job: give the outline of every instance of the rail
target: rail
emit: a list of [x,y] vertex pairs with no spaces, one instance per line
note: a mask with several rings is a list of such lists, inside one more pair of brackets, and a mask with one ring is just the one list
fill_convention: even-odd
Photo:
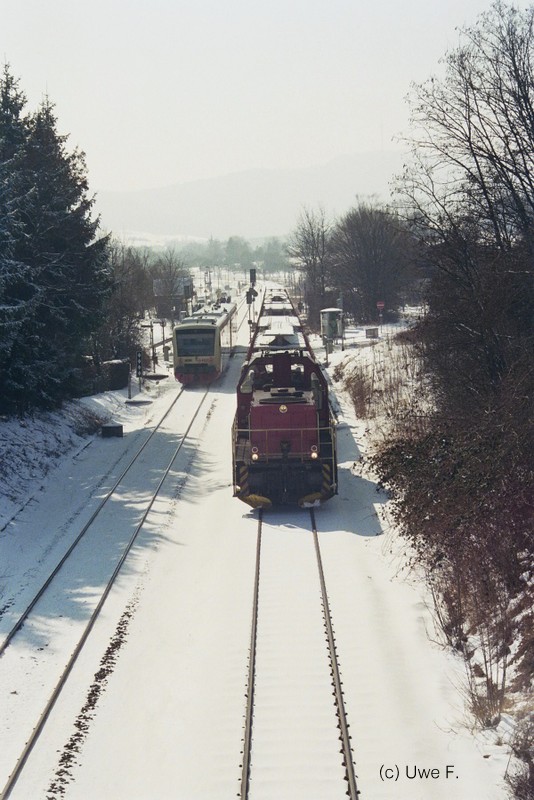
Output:
[[[16,784],[33,749],[38,740],[55,705],[66,683],[99,616],[123,565],[148,517],[166,479],[170,472],[177,457],[185,442],[209,392],[209,387],[203,394],[192,418],[180,441],[174,451],[139,521],[132,533],[98,601],[89,618],[67,663],[63,669],[29,737],[0,794],[0,800],[7,800]],[[141,452],[148,443],[148,439],[119,479],[104,502],[106,502],[115,490],[133,462],[137,460]],[[102,502],[74,544],[75,546],[103,508]],[[52,578],[56,575],[75,548],[71,547],[53,573]],[[50,578],[39,592],[38,600],[50,585]],[[175,400],[160,421],[157,427],[161,424],[177,400]],[[36,603],[35,599],[26,611],[26,618]],[[20,629],[22,623],[19,619],[14,632]]]
[[[335,640],[317,529],[314,511],[310,508],[310,518],[321,592],[326,640],[330,663],[333,691],[341,745],[340,752],[345,773],[346,788],[345,795],[352,800],[358,800],[359,796],[356,780],[349,727],[345,707]],[[243,762],[241,766],[241,777],[239,797],[243,800],[249,800],[251,792],[251,760],[254,718],[255,687],[257,667],[256,656],[258,633],[258,626],[263,513],[260,509],[258,521],[256,549],[255,572],[252,603],[252,614],[248,676],[243,747]]]

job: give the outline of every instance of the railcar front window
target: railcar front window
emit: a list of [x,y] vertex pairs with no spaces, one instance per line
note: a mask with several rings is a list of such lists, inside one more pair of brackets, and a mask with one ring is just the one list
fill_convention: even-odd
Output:
[[183,331],[176,334],[177,342],[177,354],[182,357],[191,356],[208,356],[213,355],[214,349],[215,331],[195,332],[197,331]]

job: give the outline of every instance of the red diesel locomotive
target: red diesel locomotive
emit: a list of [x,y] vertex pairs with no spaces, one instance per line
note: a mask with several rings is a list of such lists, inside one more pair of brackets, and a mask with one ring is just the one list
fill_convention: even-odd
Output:
[[254,508],[265,508],[279,504],[296,504],[302,507],[319,505],[337,493],[337,473],[335,423],[329,404],[327,383],[304,332],[297,314],[285,291],[266,293],[237,388],[237,410],[232,431],[234,495]]

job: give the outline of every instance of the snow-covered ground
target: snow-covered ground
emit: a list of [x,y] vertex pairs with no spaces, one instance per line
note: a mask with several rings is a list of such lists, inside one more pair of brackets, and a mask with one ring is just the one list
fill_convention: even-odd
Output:
[[[218,800],[238,795],[240,772],[255,549],[256,514],[232,496],[230,435],[239,365],[237,356],[210,396],[208,410],[193,430],[194,453],[191,462],[177,467],[164,487],[88,642],[12,795],[14,800],[65,797],[72,800]],[[506,741],[474,731],[464,703],[464,669],[461,660],[440,645],[423,587],[407,579],[395,530],[384,525],[386,496],[377,492],[372,478],[353,469],[366,445],[365,423],[356,419],[345,397],[338,395],[339,494],[316,514],[362,800],[505,800],[503,777],[510,757]],[[66,548],[72,534],[89,515],[129,455],[137,449],[178,388],[171,378],[150,389],[151,405],[126,405],[124,392],[108,393],[69,407],[70,411],[25,422],[0,422],[3,493],[0,504],[0,633],[7,629],[14,608],[38,586]],[[311,764],[298,762],[281,777],[270,775],[272,791],[260,795],[275,800],[324,800],[319,784],[310,792]],[[298,524],[283,525],[270,557],[278,559],[278,582],[296,587],[304,577],[291,554],[297,545]],[[81,407],[124,424],[125,437],[108,439],[73,431],[73,410]],[[39,646],[13,643],[9,662],[11,670],[28,670],[53,640],[55,618],[42,619]],[[350,332],[344,354],[338,349],[329,357],[329,372],[352,352],[357,359],[366,345],[364,330]],[[3,668],[0,703],[9,697],[10,669]],[[307,731],[311,749],[321,746],[321,731]],[[1,759],[0,784],[4,783],[13,764]],[[0,736],[0,753],[8,751],[9,731]],[[107,671],[95,692],[95,676],[104,663]],[[107,647],[120,631],[120,645],[110,654]],[[57,661],[66,661],[70,653],[57,652]],[[278,746],[290,737],[280,730]]]

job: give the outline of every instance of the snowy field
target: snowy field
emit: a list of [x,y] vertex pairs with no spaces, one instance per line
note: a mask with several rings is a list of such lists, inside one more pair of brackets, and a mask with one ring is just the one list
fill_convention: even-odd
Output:
[[[194,427],[190,462],[177,466],[151,514],[57,705],[11,796],[15,800],[64,797],[70,800],[223,800],[237,796],[239,788],[257,513],[232,497],[230,434],[239,364],[236,357],[209,396],[206,415]],[[384,511],[387,497],[377,492],[373,479],[353,467],[366,448],[366,424],[357,419],[342,393],[335,398],[338,415],[339,494],[316,513],[362,800],[505,800],[504,776],[510,758],[504,731],[475,733],[464,702],[463,662],[440,644],[423,588],[403,570],[402,550]],[[2,495],[0,502],[0,633],[8,629],[12,610],[38,587],[66,549],[74,528],[84,520],[179,389],[172,377],[142,392],[149,405],[126,405],[124,392],[107,393],[67,407],[64,412],[0,424]],[[39,648],[26,641],[13,645],[0,660],[0,704],[9,702],[10,683],[19,671],[31,671],[53,639],[55,616],[42,620]],[[291,762],[283,777],[272,773],[261,796],[270,800],[325,800],[309,762]],[[292,556],[300,512],[294,511],[280,531],[271,558],[277,558],[280,583],[293,584],[298,598],[299,564]],[[87,711],[87,692],[120,625],[126,632],[95,702]],[[364,330],[350,330],[344,354],[338,348],[329,358],[329,373],[346,357],[361,358],[367,346]],[[124,424],[124,437],[107,439],[83,431],[96,416]],[[8,759],[10,730],[0,735],[0,780],[3,785],[13,765]],[[289,729],[272,731],[273,740],[290,745]],[[313,729],[310,751],[321,747],[322,731]],[[32,697],[18,698],[19,706],[33,714]],[[70,654],[57,649],[56,661],[66,661]],[[74,740],[74,759],[64,758]],[[64,613],[59,599],[55,614]],[[79,590],[91,593],[90,582]]]

